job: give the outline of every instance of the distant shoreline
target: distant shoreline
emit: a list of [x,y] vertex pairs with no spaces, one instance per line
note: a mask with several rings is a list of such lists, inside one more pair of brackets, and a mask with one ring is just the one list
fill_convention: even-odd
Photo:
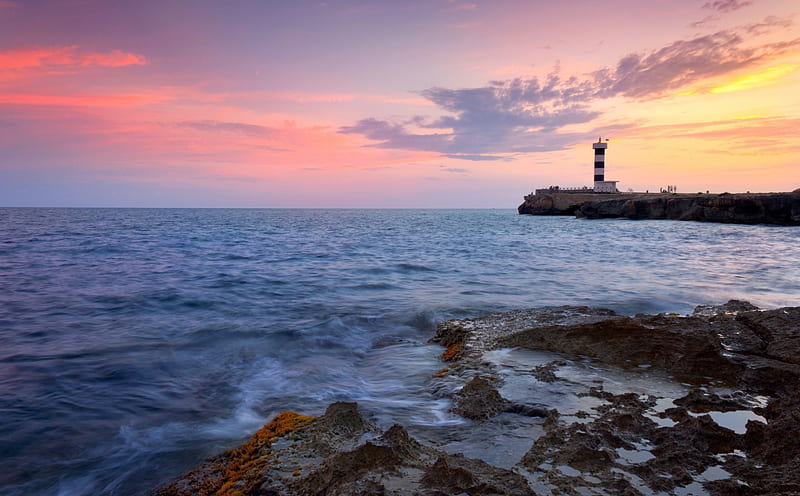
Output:
[[705,222],[747,224],[800,225],[800,189],[791,192],[775,193],[723,193],[719,194],[635,193],[604,194],[600,193],[552,193],[527,195],[518,209],[518,214],[539,215],[573,215],[577,217],[593,219],[608,218],[687,220]]

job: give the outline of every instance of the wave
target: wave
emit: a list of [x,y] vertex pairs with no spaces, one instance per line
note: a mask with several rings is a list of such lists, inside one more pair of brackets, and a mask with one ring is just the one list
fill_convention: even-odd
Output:
[[394,266],[401,272],[437,272],[437,270],[433,268],[423,265],[414,264],[408,263],[401,263]]
[[347,286],[348,289],[359,290],[364,290],[368,291],[373,290],[386,290],[397,289],[400,287],[395,285],[387,283],[364,283],[360,284]]

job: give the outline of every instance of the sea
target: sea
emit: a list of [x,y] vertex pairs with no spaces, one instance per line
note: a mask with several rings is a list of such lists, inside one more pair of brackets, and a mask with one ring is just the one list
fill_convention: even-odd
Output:
[[695,306],[742,298],[764,308],[800,305],[800,228],[665,221],[594,220],[518,215],[514,209],[443,210],[213,209],[127,209],[0,208],[0,478],[0,495],[145,495],[219,451],[238,445],[274,415],[286,409],[317,416],[334,400],[356,401],[369,418],[384,428],[398,421],[412,428],[465,422],[448,412],[448,403],[432,394],[426,384],[441,367],[439,345],[427,343],[439,321],[514,309],[558,305],[585,305],[609,308],[623,314],[670,312],[690,313]]

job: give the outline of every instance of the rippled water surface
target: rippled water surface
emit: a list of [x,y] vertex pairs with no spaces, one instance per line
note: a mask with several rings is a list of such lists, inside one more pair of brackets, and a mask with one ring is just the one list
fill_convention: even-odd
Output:
[[765,308],[800,304],[800,228],[657,221],[580,220],[571,218],[518,216],[513,210],[338,210],[0,209],[0,452],[4,468],[0,473],[1,494],[140,494],[194,466],[202,458],[240,442],[276,412],[291,409],[317,415],[333,400],[355,400],[384,428],[396,421],[421,428],[460,421],[424,389],[429,377],[440,368],[438,347],[426,344],[436,321],[522,307],[580,304],[609,307],[623,313],[689,311],[696,305],[743,298]]

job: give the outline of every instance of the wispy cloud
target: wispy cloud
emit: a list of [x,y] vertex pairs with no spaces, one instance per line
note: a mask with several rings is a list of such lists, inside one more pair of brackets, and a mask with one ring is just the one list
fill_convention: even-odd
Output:
[[[754,47],[746,46],[744,37],[741,33],[733,31],[720,31],[713,34],[676,42],[648,54],[631,54],[621,59],[614,70],[605,69],[595,73],[595,81],[598,86],[598,96],[612,96],[621,95],[637,98],[652,98],[703,80],[719,76],[762,63],[799,47],[800,39],[795,39],[787,42],[769,43]],[[744,29],[751,30],[755,24]]]
[[502,160],[504,161],[511,160],[511,157],[490,155],[470,154],[446,154],[445,156],[448,158],[453,158],[469,160],[476,161],[495,161]]
[[430,102],[422,98],[415,98],[411,97],[363,93],[338,93],[316,92],[284,91],[251,91],[249,92],[240,92],[236,95],[241,98],[246,98],[252,100],[275,101],[280,101],[304,104],[331,103],[350,103],[356,101],[363,101],[385,103],[391,103],[409,105],[430,105]]
[[[370,117],[339,129],[344,134],[360,134],[374,142],[372,147],[438,152],[447,157],[469,160],[501,160],[508,154],[558,150],[572,145],[583,138],[583,134],[566,133],[565,128],[570,125],[590,123],[602,114],[591,107],[594,102],[614,97],[624,97],[635,100],[649,100],[673,94],[680,89],[764,63],[800,47],[800,39],[774,43],[751,44],[753,36],[786,26],[786,20],[769,17],[762,22],[676,42],[649,52],[629,54],[620,59],[615,68],[604,68],[582,77],[562,77],[557,70],[545,78],[514,79],[490,82],[484,87],[457,89],[434,87],[421,91],[420,95],[446,113],[434,119],[419,117],[403,122],[394,122]],[[734,8],[726,2],[713,8]]]
[[381,148],[394,148],[441,152],[447,148],[452,137],[450,133],[428,134],[414,134],[406,130],[405,124],[396,124],[372,118],[359,120],[354,126],[344,126],[339,131],[346,134],[360,134],[372,140],[381,142],[372,146]]
[[148,63],[147,59],[142,55],[116,50],[107,53],[89,52],[82,52],[78,46],[74,46],[20,48],[0,51],[0,70],[15,70],[45,68],[60,68],[97,66],[110,67],[119,67],[133,65],[144,65]]
[[64,95],[0,92],[0,104],[5,104],[52,107],[56,106],[79,107],[83,108],[92,107],[136,107],[165,102],[171,98],[167,95],[161,95],[156,93],[106,94],[70,94]]
[[731,12],[742,8],[751,5],[753,1],[725,0],[716,0],[714,1],[705,3],[703,6],[703,9],[708,9],[723,13]]
[[452,0],[448,0],[448,4],[449,6],[448,10],[453,11],[471,10],[475,10],[478,8],[477,3],[469,1]]
[[747,34],[753,36],[757,36],[771,32],[777,29],[782,29],[789,28],[793,25],[793,21],[790,19],[773,16],[768,16],[763,21],[746,25],[742,30]]
[[292,121],[286,121],[281,125],[271,126],[240,122],[229,122],[213,120],[199,120],[195,121],[180,121],[165,125],[176,129],[196,132],[206,136],[209,141],[235,141],[240,147],[267,152],[281,153],[297,151],[287,146],[296,145],[300,148],[307,145],[312,141],[322,139],[329,131],[324,127],[319,126],[305,127],[299,127]]
[[757,116],[733,119],[665,125],[641,126],[636,129],[636,134],[639,138],[652,139],[672,139],[689,138],[708,141],[723,141],[727,143],[726,147],[712,149],[713,153],[726,154],[751,154],[755,155],[774,154],[797,154],[800,150],[800,142],[797,138],[795,130],[800,126],[800,119],[785,117],[762,117]]
[[701,21],[691,22],[690,26],[694,28],[700,28],[720,20],[722,15],[735,11],[747,6],[752,5],[753,1],[725,0],[717,0],[705,3],[702,8],[706,10],[711,10],[716,13],[705,17]]
[[270,127],[245,123],[227,122],[223,122],[211,120],[203,120],[201,121],[186,121],[175,123],[176,127],[193,129],[200,131],[220,133],[230,133],[248,136],[265,137],[276,133],[276,129]]

